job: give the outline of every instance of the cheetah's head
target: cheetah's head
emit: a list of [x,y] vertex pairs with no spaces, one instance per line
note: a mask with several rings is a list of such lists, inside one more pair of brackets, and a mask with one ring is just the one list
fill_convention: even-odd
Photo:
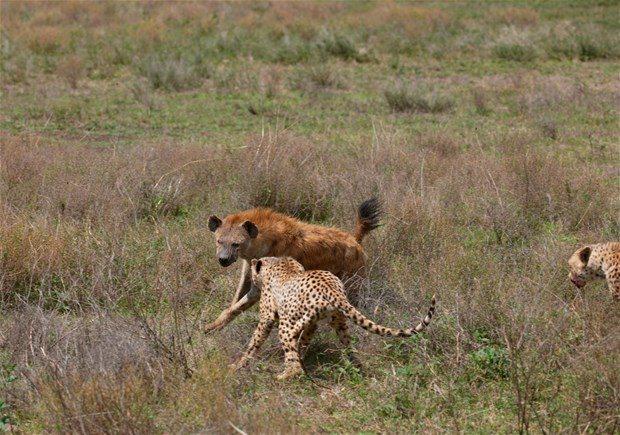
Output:
[[208,226],[210,231],[215,233],[216,247],[216,253],[221,266],[226,267],[234,263],[240,255],[242,258],[250,245],[252,240],[258,236],[259,231],[257,226],[252,222],[247,220],[240,224],[226,221],[227,219],[222,220],[214,215],[209,217]]
[[264,257],[260,259],[251,259],[251,278],[253,285],[257,287],[258,289],[262,289],[264,284],[267,279],[266,276],[271,265],[278,260],[276,257]]
[[282,282],[296,275],[305,271],[304,267],[292,257],[262,257],[261,259],[251,259],[251,276],[252,282],[257,288],[261,289],[270,282]]
[[596,272],[589,267],[588,264],[592,250],[590,246],[585,246],[574,252],[568,261],[569,267],[569,278],[573,284],[579,288],[585,287],[586,283],[596,277]]

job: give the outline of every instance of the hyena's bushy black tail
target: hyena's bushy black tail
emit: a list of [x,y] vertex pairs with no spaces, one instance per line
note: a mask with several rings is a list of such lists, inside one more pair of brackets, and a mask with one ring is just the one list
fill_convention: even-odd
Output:
[[382,209],[381,204],[378,198],[372,197],[361,204],[358,210],[358,214],[354,234],[354,236],[358,243],[361,243],[366,234],[379,226],[382,213]]

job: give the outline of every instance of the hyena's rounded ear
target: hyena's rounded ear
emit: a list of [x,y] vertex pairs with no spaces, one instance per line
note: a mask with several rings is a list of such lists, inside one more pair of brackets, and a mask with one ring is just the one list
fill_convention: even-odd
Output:
[[251,265],[252,269],[254,269],[257,274],[261,272],[260,271],[262,266],[262,260],[252,259],[251,261]]
[[208,223],[208,227],[211,232],[214,232],[221,226],[222,222],[217,216],[213,215],[209,217]]
[[586,246],[579,251],[579,257],[581,261],[585,264],[587,264],[589,260],[591,253],[591,248],[588,246]]
[[251,239],[252,238],[256,238],[258,235],[259,231],[257,226],[252,222],[248,220],[249,221],[246,221],[242,224],[243,228],[247,231]]

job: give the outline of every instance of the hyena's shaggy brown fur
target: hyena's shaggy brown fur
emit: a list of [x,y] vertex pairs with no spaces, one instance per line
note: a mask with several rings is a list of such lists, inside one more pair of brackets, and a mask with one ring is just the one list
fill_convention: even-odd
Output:
[[267,256],[288,256],[298,260],[307,270],[327,270],[334,274],[345,282],[348,296],[355,304],[361,280],[365,275],[366,256],[360,243],[367,234],[378,226],[381,212],[379,201],[375,198],[371,198],[360,205],[354,232],[350,233],[337,228],[310,224],[266,208],[256,208],[226,216],[223,220],[214,215],[209,218],[209,229],[215,233],[217,256],[221,265],[227,267],[239,258],[243,260],[241,278],[230,307],[222,312],[216,320],[205,327],[205,332],[222,328],[240,313],[253,305],[259,299],[259,292],[251,286],[249,260]]

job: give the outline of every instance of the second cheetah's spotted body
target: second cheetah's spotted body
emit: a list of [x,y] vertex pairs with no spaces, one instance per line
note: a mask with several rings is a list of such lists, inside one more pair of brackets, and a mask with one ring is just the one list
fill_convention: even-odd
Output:
[[242,366],[247,360],[255,355],[268,336],[275,322],[279,319],[279,337],[285,351],[285,371],[277,377],[285,379],[303,372],[299,351],[300,346],[305,347],[316,329],[317,321],[331,315],[330,325],[335,329],[342,344],[347,348],[351,344],[346,322],[347,318],[369,331],[384,336],[395,336],[406,337],[419,333],[429,324],[435,309],[435,300],[434,295],[426,317],[416,327],[407,329],[395,329],[378,325],[366,317],[350,304],[346,297],[342,282],[330,272],[318,270],[306,271],[300,263],[289,257],[278,258],[274,257],[266,257],[259,260],[252,260],[251,266],[252,282],[261,292],[259,324],[256,329],[246,352],[236,364],[237,368]]
[[590,245],[581,248],[572,255],[569,260],[569,279],[579,288],[585,286],[587,282],[597,279],[606,279],[609,289],[616,300],[620,300],[620,243],[616,242],[609,242]]

